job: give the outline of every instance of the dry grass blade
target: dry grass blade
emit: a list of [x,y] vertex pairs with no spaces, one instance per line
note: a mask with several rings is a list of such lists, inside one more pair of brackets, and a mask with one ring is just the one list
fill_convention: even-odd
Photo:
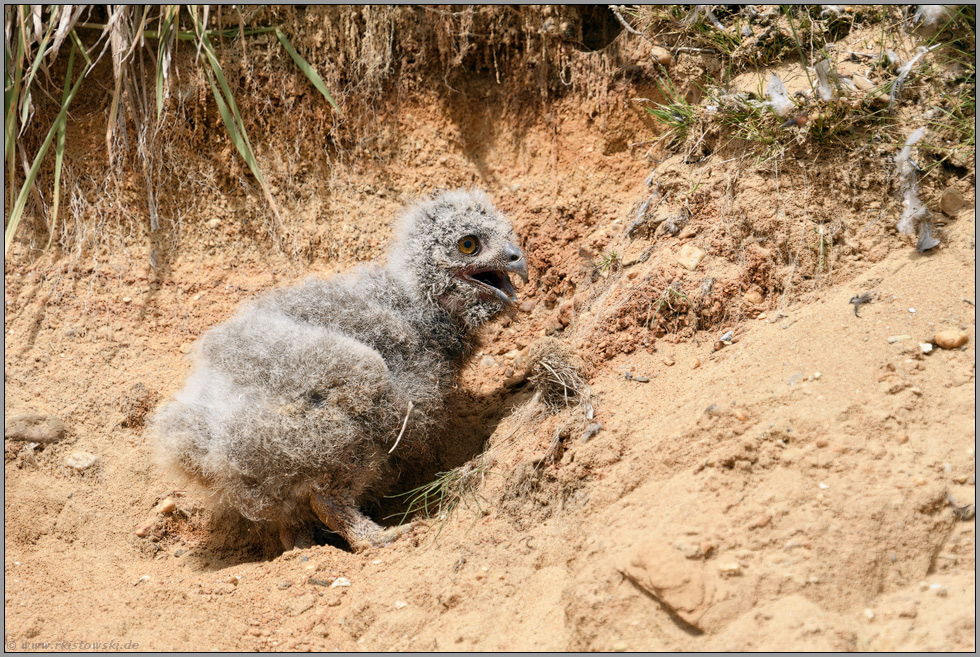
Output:
[[175,39],[176,25],[176,19],[179,13],[179,5],[167,5],[161,13],[160,20],[160,28],[158,32],[158,49],[156,65],[156,97],[157,119],[159,120],[162,116],[163,105],[166,93],[169,88],[169,71]]
[[[22,33],[23,29],[22,10],[20,4],[7,9],[5,16],[7,28],[16,30],[13,37],[16,41],[16,54],[12,61],[10,58],[9,37],[5,49],[5,84],[4,88],[5,104],[5,149],[4,156],[7,163],[7,170],[10,188],[8,198],[14,198],[14,191],[16,187],[15,150],[16,138],[18,131],[18,116],[17,112],[22,87],[23,69],[25,53],[25,44]],[[13,77],[8,73],[13,69]]]
[[[149,7],[144,7],[139,23],[135,27],[130,19],[132,15],[129,6],[120,6],[109,21],[110,27],[108,27],[112,56],[114,79],[114,88],[107,125],[106,140],[110,164],[114,161],[114,144],[118,135],[125,146],[125,125],[117,132],[117,123],[119,119],[120,103],[125,88],[133,91],[131,78],[127,79],[131,69],[130,61],[136,48],[141,42],[144,34],[149,11]],[[130,104],[135,99],[130,98]]]
[[258,182],[276,219],[281,222],[281,217],[275,200],[259,166],[232,93],[210,41],[205,26],[207,15],[206,9],[202,20],[198,18],[192,6],[191,17],[198,37],[199,51],[204,53],[207,63],[206,74],[223,122],[234,144]]
[[[22,131],[27,121],[27,113],[30,107],[30,98],[29,83],[24,81],[23,74],[23,65],[30,50],[27,43],[30,39],[28,35],[30,24],[25,20],[23,10],[27,9],[27,6],[17,5],[15,10],[17,15],[17,27],[16,36],[18,43],[18,59],[17,66],[21,69],[17,72],[21,76],[17,91],[17,98],[15,118],[19,116],[19,121]],[[14,132],[15,136],[20,133]]]
[[[61,126],[66,122],[68,108],[85,79],[85,76],[92,66],[92,62],[88,61],[85,67],[74,84],[64,97],[60,110],[48,132],[44,141],[38,151],[31,167],[12,207],[5,232],[5,239],[4,254],[8,250],[23,214],[28,195],[33,186],[41,164]],[[74,43],[72,49],[79,49],[85,54],[76,36],[73,34]]]
[[[58,123],[55,147],[55,160],[53,190],[51,213],[51,218],[49,226],[49,236],[45,250],[49,249],[53,241],[57,224],[60,201],[60,182],[63,165],[66,136],[66,120]],[[68,61],[62,99],[62,107],[67,102],[75,56],[75,48],[71,49]]]
[[48,53],[49,58],[52,62],[55,60],[62,44],[77,23],[81,16],[82,12],[86,9],[86,5],[62,5],[58,26],[55,32],[53,43]]
[[283,47],[307,78],[335,109],[339,112],[339,107],[327,89],[325,84],[317,72],[308,61],[298,54],[289,41],[279,28],[275,28],[275,33]]
[[30,5],[34,30],[33,38],[38,39],[43,30],[43,22],[42,17],[43,5]]
[[130,37],[126,18],[131,7],[127,5],[119,5],[110,17],[109,22],[109,39],[111,50],[114,79],[114,90],[111,101],[105,137],[110,166],[113,164],[114,158],[113,140],[116,135],[116,125],[120,98],[123,86],[123,78],[125,71],[124,64],[129,45]]
[[[275,200],[258,164],[251,146],[249,142],[233,99],[229,94],[226,98],[221,91],[227,87],[227,83],[219,68],[207,71],[207,76],[222,120],[234,144],[258,182],[276,218],[281,220]],[[217,78],[222,90],[214,83]]]
[[53,25],[45,31],[36,54],[31,62],[31,66],[26,79],[23,85],[23,95],[20,100],[21,104],[21,118],[22,124],[26,122],[27,115],[30,113],[31,97],[30,89],[38,71],[42,66],[47,46],[54,32]]

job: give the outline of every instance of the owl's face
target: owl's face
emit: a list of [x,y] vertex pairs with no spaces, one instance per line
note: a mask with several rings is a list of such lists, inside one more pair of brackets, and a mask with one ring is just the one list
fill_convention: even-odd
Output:
[[508,221],[492,205],[486,195],[480,192],[455,191],[446,193],[416,207],[406,219],[401,238],[392,257],[392,264],[401,269],[409,266],[417,288],[472,328],[482,324],[508,306],[517,305],[517,296],[509,275],[517,273],[526,283],[528,279],[525,258]]

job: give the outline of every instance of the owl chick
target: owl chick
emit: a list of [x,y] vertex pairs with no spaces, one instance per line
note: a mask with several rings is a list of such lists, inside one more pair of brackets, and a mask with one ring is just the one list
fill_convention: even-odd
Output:
[[155,414],[152,424],[159,460],[208,489],[217,503],[255,521],[277,523],[284,549],[310,545],[316,520],[344,538],[356,550],[389,543],[400,533],[399,528],[384,529],[359,510],[362,505],[389,493],[400,472],[411,468],[427,450],[427,438],[445,422],[444,398],[475,345],[474,331],[517,300],[508,274],[517,274],[527,283],[527,264],[510,225],[483,192],[456,190],[416,204],[402,216],[386,264],[371,263],[327,280],[312,278],[295,287],[274,290],[243,307],[232,319],[206,332],[195,346],[193,370],[184,388]]

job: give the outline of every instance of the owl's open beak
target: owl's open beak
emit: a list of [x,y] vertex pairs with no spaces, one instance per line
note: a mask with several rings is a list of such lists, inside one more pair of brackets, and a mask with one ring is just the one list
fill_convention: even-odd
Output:
[[516,305],[518,300],[514,289],[509,277],[510,272],[520,276],[526,284],[529,280],[526,262],[523,252],[517,247],[508,243],[504,250],[503,257],[504,263],[498,268],[489,268],[473,270],[462,274],[464,279],[480,288],[483,292],[496,298],[507,305]]

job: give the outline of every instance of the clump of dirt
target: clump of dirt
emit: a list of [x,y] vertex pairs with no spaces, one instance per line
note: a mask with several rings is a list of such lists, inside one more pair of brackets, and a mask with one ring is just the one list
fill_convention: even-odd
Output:
[[[970,650],[975,648],[975,168],[952,119],[967,80],[956,30],[939,32],[948,47],[921,57],[891,112],[864,89],[818,101],[796,39],[831,57],[840,77],[885,85],[899,74],[875,53],[890,49],[905,64],[925,40],[904,8],[702,9],[541,7],[266,7],[244,14],[245,26],[278,24],[322,75],[343,109],[333,113],[270,36],[222,40],[218,52],[284,220],[276,222],[224,130],[206,83],[183,57],[153,155],[159,228],[153,230],[144,167],[131,150],[106,174],[104,93],[81,93],[67,128],[65,217],[50,253],[43,205],[33,205],[5,261],[5,416],[44,415],[67,429],[48,443],[5,440],[5,642],[9,649],[58,649],[57,640],[115,642],[150,650],[767,650]],[[437,188],[483,186],[513,221],[532,274],[519,310],[487,328],[451,402],[457,412],[432,444],[432,463],[400,481],[402,494],[370,510],[379,522],[415,521],[413,531],[387,547],[353,555],[324,532],[312,548],[282,553],[263,527],[218,515],[153,465],[144,425],[149,412],[182,386],[194,340],[256,294],[310,275],[328,275],[382,255],[400,206]],[[894,179],[895,157],[910,132],[930,121],[942,122],[915,151],[922,197],[941,243],[923,254],[894,227],[903,210]],[[761,89],[773,72],[782,77],[806,121],[774,116]],[[236,13],[224,6],[216,25],[237,25]],[[105,61],[91,75],[109,82]],[[51,108],[38,96],[39,117]]]

